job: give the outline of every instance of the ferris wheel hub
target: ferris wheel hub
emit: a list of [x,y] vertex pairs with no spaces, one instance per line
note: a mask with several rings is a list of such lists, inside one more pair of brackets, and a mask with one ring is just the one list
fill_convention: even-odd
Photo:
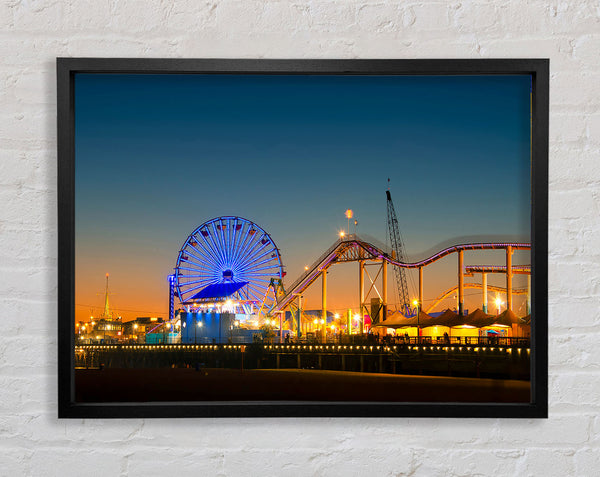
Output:
[[224,271],[223,272],[223,280],[226,281],[233,281],[233,271],[229,269],[228,269]]

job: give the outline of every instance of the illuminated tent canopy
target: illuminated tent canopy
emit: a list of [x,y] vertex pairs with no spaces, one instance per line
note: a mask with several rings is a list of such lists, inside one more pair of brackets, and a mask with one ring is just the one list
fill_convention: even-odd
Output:
[[463,325],[465,324],[465,318],[467,317],[461,316],[457,313],[453,311],[448,308],[442,314],[437,317],[437,324],[441,326],[451,327]]
[[502,313],[498,315],[493,317],[494,318],[492,322],[493,325],[498,325],[503,326],[510,327],[514,324],[521,325],[525,325],[526,321],[516,316],[511,310],[507,309]]
[[399,312],[395,312],[385,320],[373,325],[373,327],[398,328],[407,327],[411,327],[419,325],[421,327],[431,326],[436,319],[424,312],[420,310],[418,320],[416,316],[412,317],[407,317]]
[[466,317],[465,324],[471,326],[478,328],[489,326],[493,324],[496,316],[487,314],[479,308],[478,308]]

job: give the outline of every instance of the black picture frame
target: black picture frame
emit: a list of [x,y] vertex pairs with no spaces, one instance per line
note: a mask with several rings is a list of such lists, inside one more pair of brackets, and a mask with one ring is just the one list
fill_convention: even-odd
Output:
[[[437,417],[546,418],[548,414],[548,328],[547,324],[548,184],[549,64],[549,59],[443,59],[379,60],[266,60],[244,59],[140,59],[118,58],[57,58],[58,207],[58,418],[113,418],[250,417]],[[232,402],[207,403],[197,402],[84,404],[75,402],[74,396],[75,214],[74,78],[77,73],[188,74],[280,74],[317,75],[329,74],[344,75],[494,75],[531,74],[532,80],[531,247],[532,312],[531,345],[531,402],[522,404],[468,403],[381,403],[265,402],[238,403]]]

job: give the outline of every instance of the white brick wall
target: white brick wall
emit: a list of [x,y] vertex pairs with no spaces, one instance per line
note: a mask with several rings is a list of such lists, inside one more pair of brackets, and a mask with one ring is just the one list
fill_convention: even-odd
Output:
[[[600,331],[600,80],[600,3],[592,0],[471,1],[301,0],[157,1],[125,0],[3,0],[0,6],[0,328],[0,476],[211,475],[315,475],[441,476],[492,475],[600,475]],[[57,421],[56,416],[56,143],[54,58],[58,56],[224,57],[312,58],[551,57],[550,196],[550,419],[542,421],[517,420],[355,419]]]

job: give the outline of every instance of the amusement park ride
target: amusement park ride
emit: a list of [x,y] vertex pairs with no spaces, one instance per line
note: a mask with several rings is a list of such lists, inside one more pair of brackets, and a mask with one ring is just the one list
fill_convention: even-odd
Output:
[[[258,225],[244,218],[232,216],[214,218],[197,227],[186,239],[178,255],[174,275],[169,276],[170,296],[170,319],[174,319],[175,297],[187,314],[228,313],[235,316],[236,325],[255,330],[266,323],[275,324],[278,320],[281,340],[286,310],[290,311],[293,318],[290,327],[300,338],[303,323],[314,318],[305,316],[302,305],[303,294],[317,279],[321,278],[322,290],[322,317],[327,317],[327,271],[334,263],[359,262],[359,288],[358,293],[360,332],[364,332],[362,316],[370,315],[373,324],[386,319],[388,303],[387,269],[389,264],[393,267],[397,285],[398,304],[405,315],[409,315],[410,303],[406,275],[406,269],[418,269],[418,291],[417,310],[421,310],[423,302],[423,268],[455,252],[458,258],[458,285],[445,292],[427,311],[429,311],[448,295],[457,291],[459,316],[464,314],[464,288],[482,288],[483,311],[487,312],[487,290],[505,292],[507,309],[512,309],[512,295],[527,293],[528,312],[530,281],[526,290],[513,290],[512,279],[514,274],[530,274],[530,266],[512,266],[512,255],[515,250],[530,250],[530,243],[467,243],[446,248],[423,260],[411,263],[406,260],[403,243],[389,188],[386,192],[387,202],[387,227],[392,249],[388,252],[355,234],[343,234],[295,281],[285,288],[283,281],[285,275],[279,249],[269,234]],[[464,252],[475,250],[505,250],[506,266],[464,265]],[[488,273],[501,273],[506,275],[506,288],[487,286]],[[481,272],[482,284],[464,283],[464,277]],[[327,321],[321,318],[321,337],[325,338]],[[366,266],[377,266],[377,273],[372,277]],[[381,292],[375,285],[380,276]],[[370,282],[365,290],[365,276]],[[348,330],[352,329],[349,316]]]
[[[387,204],[387,228],[392,248],[392,257],[402,262],[405,262],[404,245],[400,232],[397,217],[389,188],[386,190]],[[402,310],[406,310],[410,309],[410,301],[405,268],[394,267],[394,272],[398,290],[399,303]],[[389,177],[388,182],[389,185]]]

